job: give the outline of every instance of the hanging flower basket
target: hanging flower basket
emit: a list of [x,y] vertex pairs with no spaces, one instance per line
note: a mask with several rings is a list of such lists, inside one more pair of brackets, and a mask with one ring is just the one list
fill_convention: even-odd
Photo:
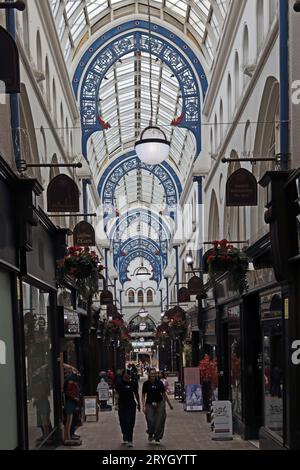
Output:
[[171,335],[177,337],[175,336],[180,336],[184,337],[186,333],[187,327],[186,322],[181,316],[177,315],[170,317],[169,326]]
[[86,300],[90,298],[98,292],[99,282],[99,275],[103,269],[98,256],[95,251],[90,251],[88,247],[84,248],[75,246],[73,247],[69,247],[66,254],[57,264],[57,280],[60,286],[64,286],[66,282],[66,276],[70,277],[75,281],[79,294]]
[[160,347],[165,347],[169,339],[169,336],[168,327],[164,325],[159,325],[156,332],[155,337],[155,343]]
[[106,335],[111,339],[116,339],[121,337],[123,328],[124,328],[124,324],[123,320],[115,319],[112,320],[107,322],[106,321],[105,329]]
[[210,359],[209,355],[205,354],[204,358],[200,361],[199,365],[200,373],[200,380],[202,388],[203,401],[204,405],[204,409],[209,410],[211,403],[213,395],[213,391],[218,387],[218,370],[217,363],[216,359]]
[[249,259],[246,253],[229,244],[227,240],[224,240],[212,242],[213,248],[207,259],[208,267],[208,273],[211,280],[215,282],[217,276],[221,275],[223,273],[228,272],[228,277],[230,286],[233,290],[237,290],[241,294],[248,289],[247,274]]

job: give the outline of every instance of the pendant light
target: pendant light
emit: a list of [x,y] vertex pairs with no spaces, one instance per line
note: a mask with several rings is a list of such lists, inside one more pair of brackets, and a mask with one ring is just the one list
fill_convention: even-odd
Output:
[[148,19],[149,51],[149,61],[150,69],[149,80],[150,108],[151,112],[149,126],[142,131],[140,138],[135,144],[135,150],[138,157],[141,161],[147,164],[152,165],[158,164],[165,160],[168,156],[171,142],[167,141],[166,134],[157,126],[153,124],[153,107],[152,84],[152,61],[151,46],[152,38],[151,34],[150,7],[150,0],[148,0]]

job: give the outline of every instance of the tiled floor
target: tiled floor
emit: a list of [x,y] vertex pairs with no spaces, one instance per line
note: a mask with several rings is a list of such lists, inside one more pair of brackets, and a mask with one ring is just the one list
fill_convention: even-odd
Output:
[[[138,413],[134,432],[134,449],[141,450],[159,449],[164,450],[257,450],[256,446],[234,435],[233,441],[213,441],[210,426],[206,421],[206,413],[200,412],[185,412],[183,409],[183,404],[174,400],[171,396],[171,401],[175,409],[171,410],[167,407],[167,419],[165,433],[164,437],[159,447],[147,442],[146,426],[145,417],[142,412]],[[77,450],[127,450],[126,446],[122,445],[122,437],[119,424],[117,411],[108,412],[103,412],[99,413],[99,421],[86,423],[76,431],[81,435],[82,443],[81,447],[68,447],[60,446],[59,449]]]

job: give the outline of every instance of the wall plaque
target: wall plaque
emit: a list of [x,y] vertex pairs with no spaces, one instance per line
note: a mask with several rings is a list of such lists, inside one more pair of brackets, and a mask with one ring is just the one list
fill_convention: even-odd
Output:
[[73,231],[73,242],[74,246],[81,246],[85,247],[90,246],[95,246],[95,233],[94,229],[92,225],[85,221],[80,221],[75,227]]
[[226,185],[226,206],[257,206],[257,183],[256,179],[252,173],[245,169],[240,168],[231,175],[228,179]]
[[49,184],[47,190],[47,208],[48,212],[79,212],[79,191],[77,186],[75,182],[68,176],[64,174],[60,174],[55,177]]

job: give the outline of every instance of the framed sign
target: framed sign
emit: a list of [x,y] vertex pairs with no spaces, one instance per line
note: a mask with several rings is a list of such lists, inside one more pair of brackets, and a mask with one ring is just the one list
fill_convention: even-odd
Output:
[[75,181],[68,176],[64,174],[60,174],[53,178],[50,182],[47,189],[47,212],[79,212],[79,191]]
[[257,183],[256,179],[252,173],[245,169],[240,168],[231,175],[228,179],[226,185],[226,206],[257,206]]
[[83,402],[84,420],[87,421],[98,421],[98,401],[97,396],[84,396],[83,398]]
[[95,246],[95,231],[92,225],[85,221],[80,221],[75,227],[73,231],[73,242],[74,246],[81,246],[86,247],[91,246]]

